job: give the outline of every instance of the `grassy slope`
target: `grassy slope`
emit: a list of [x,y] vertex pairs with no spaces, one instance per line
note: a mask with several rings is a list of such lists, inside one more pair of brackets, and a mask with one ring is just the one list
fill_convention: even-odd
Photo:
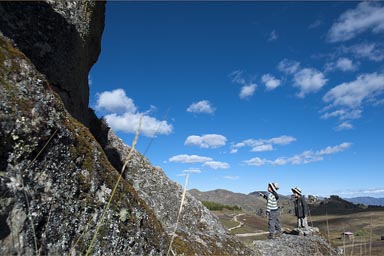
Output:
[[[329,229],[329,239],[333,246],[345,248],[346,255],[364,255],[379,256],[383,255],[384,249],[384,241],[379,240],[384,233],[384,211],[379,211],[367,211],[349,214],[339,215],[327,215],[310,216],[309,221],[309,225],[318,227],[323,236],[327,238]],[[257,233],[267,231],[267,219],[262,217],[251,214],[246,214],[238,218],[246,224],[237,230],[230,231],[235,234],[250,233]],[[225,210],[214,212],[219,218],[226,228],[237,226],[237,223],[232,220],[233,216],[242,212]],[[281,220],[284,229],[293,229],[296,224],[296,218],[292,215],[282,215]],[[354,240],[349,240],[343,241],[340,234],[345,231],[350,231],[356,233]],[[265,235],[240,238],[245,244],[250,244],[253,240],[266,239]],[[328,229],[327,226],[327,218],[328,220]]]

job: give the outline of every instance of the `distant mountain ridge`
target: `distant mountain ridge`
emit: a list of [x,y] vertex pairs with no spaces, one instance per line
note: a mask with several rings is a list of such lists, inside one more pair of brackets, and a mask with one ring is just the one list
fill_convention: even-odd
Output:
[[357,204],[363,204],[369,206],[369,205],[374,206],[384,206],[384,198],[365,197],[354,197],[352,198],[344,198],[344,200]]

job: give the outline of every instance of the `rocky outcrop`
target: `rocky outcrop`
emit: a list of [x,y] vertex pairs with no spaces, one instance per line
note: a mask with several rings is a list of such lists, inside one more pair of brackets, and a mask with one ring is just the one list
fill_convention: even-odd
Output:
[[28,1],[0,1],[0,31],[14,42],[17,46],[32,62],[40,73],[45,75],[51,86],[60,96],[67,110],[77,119],[88,126],[91,116],[88,107],[89,99],[88,74],[91,67],[96,61],[101,49],[101,38],[104,26],[105,1],[59,1],[51,0],[46,2]]
[[[87,128],[71,116],[66,110],[59,97],[51,88],[50,84],[25,55],[21,52],[4,36],[0,35],[0,204],[0,255],[7,255],[79,255],[87,252],[98,225],[99,230],[92,247],[92,255],[164,255],[169,240],[160,223],[144,201],[140,199],[136,192],[130,184],[123,180],[117,188],[116,193],[108,209],[106,206],[118,177],[118,173],[109,162],[102,149]],[[105,221],[101,218],[106,207]]]
[[258,255],[263,256],[273,256],[277,255],[282,256],[306,256],[310,255],[321,256],[326,256],[343,255],[342,252],[334,248],[322,237],[318,235],[308,236],[299,236],[295,235],[283,234],[280,239],[263,240],[259,240],[253,241],[252,246],[258,253]]

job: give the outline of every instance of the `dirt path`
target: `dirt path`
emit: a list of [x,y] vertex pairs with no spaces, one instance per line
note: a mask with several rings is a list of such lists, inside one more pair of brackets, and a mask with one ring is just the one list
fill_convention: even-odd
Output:
[[248,233],[238,234],[234,234],[238,237],[249,237],[263,235],[269,234],[269,232],[265,231],[261,232],[255,233]]
[[240,223],[236,226],[228,229],[228,231],[230,231],[241,227],[245,224],[244,223],[238,220],[238,216],[239,217],[243,215],[245,215],[243,212],[242,214],[238,214],[233,217],[233,221]]

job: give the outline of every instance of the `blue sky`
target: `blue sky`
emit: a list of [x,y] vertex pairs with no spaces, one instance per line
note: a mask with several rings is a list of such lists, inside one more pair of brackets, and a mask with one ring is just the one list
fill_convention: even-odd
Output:
[[205,191],[221,188],[246,194],[258,190],[265,190],[268,182],[278,182],[281,194],[290,194],[290,188],[299,186],[306,195],[328,196],[336,193],[343,197],[367,196],[384,197],[384,4],[380,2],[200,2],[131,2],[107,1],[105,28],[102,40],[102,51],[90,74],[90,104],[99,117],[103,116],[111,127],[127,144],[131,144],[141,115],[142,126],[137,148],[153,165],[161,167],[169,178],[184,185],[185,175],[189,175],[188,189],[195,188]]

